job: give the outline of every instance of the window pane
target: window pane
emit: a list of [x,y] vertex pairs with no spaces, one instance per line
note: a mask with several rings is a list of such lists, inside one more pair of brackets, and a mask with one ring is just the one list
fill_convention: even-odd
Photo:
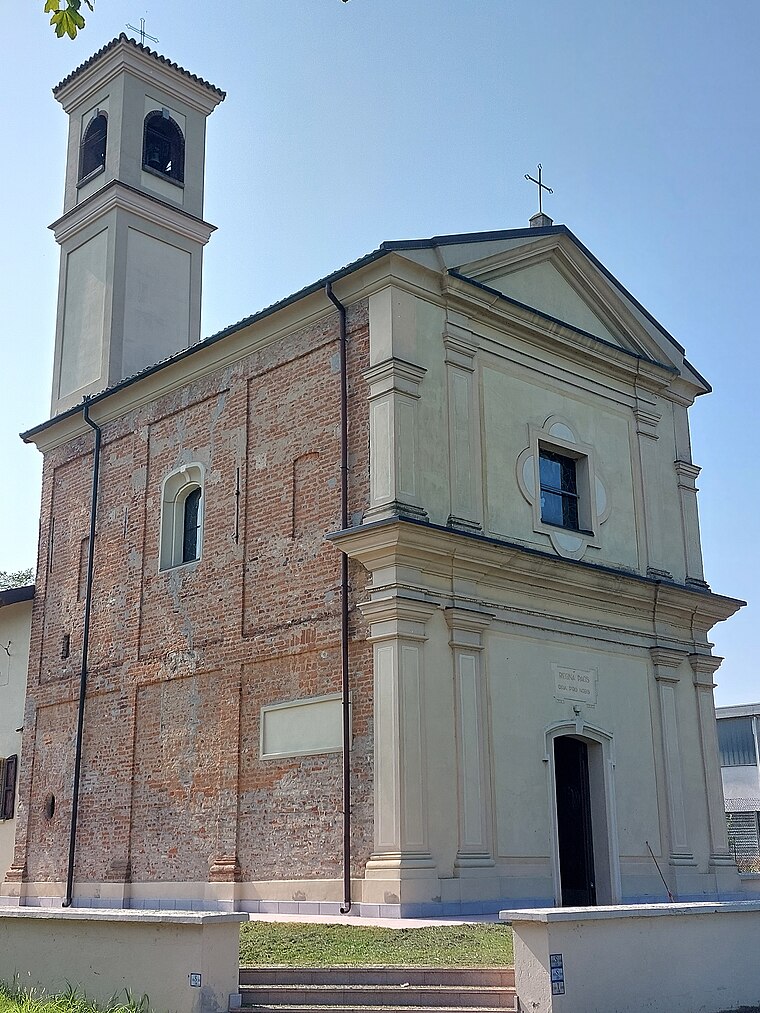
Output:
[[754,740],[752,728],[752,717],[721,718],[717,722],[718,737],[720,756],[720,762],[722,766],[754,765],[756,761]]
[[564,514],[563,501],[563,497],[559,494],[546,491],[542,489],[541,494],[541,520],[547,523],[563,526],[564,522],[563,518]]
[[561,487],[564,492],[576,493],[576,462],[568,458],[560,458],[561,474]]
[[542,451],[539,456],[540,474],[540,483],[542,488],[548,488],[560,491],[562,487],[561,484],[561,468],[560,459],[556,456]]
[[198,559],[199,511],[201,490],[197,487],[187,495],[184,505],[183,532],[183,548],[182,563]]
[[566,527],[577,530],[579,526],[578,521],[578,508],[577,499],[571,495],[562,495],[563,513],[563,519],[562,523]]
[[575,530],[579,530],[576,473],[576,460],[542,449],[539,453],[539,462],[541,493],[541,519],[545,522]]

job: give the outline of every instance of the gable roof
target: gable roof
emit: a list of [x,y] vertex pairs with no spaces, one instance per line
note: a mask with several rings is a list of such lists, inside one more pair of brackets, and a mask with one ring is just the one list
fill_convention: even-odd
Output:
[[[435,236],[427,239],[386,241],[374,250],[293,293],[148,367],[85,399],[79,404],[20,434],[23,440],[30,442],[34,437],[59,421],[80,413],[85,402],[95,403],[130,385],[202,350],[312,294],[392,253],[406,254],[455,248],[465,251],[471,246],[476,250],[490,245],[510,250],[528,242],[551,236],[566,237],[620,295],[636,309],[663,337],[706,393],[713,388],[683,357],[684,348],[604,266],[565,225],[539,227]],[[542,312],[540,308],[525,306],[502,292],[494,293],[553,322],[565,323]],[[477,280],[461,274],[454,265],[446,269],[452,277],[460,277],[472,284],[479,284]],[[611,345],[605,339],[576,327],[571,329],[604,344]],[[628,352],[639,357],[676,371],[675,367],[636,352]],[[455,257],[452,263],[461,264],[462,260]],[[434,267],[440,271],[441,266],[438,260]]]

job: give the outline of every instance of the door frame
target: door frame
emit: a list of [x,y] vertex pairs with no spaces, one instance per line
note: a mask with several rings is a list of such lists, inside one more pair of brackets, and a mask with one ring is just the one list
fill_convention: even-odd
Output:
[[597,905],[620,903],[622,896],[614,778],[615,763],[612,734],[601,728],[577,720],[557,722],[545,728],[545,753],[542,761],[546,764],[549,811],[550,847],[555,906],[560,907],[562,902],[554,749],[554,739],[569,735],[587,744],[591,803],[591,816],[594,857],[594,875]]

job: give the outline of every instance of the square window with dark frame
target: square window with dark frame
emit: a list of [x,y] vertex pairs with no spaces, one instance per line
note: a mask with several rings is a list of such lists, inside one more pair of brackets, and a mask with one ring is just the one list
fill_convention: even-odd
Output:
[[576,460],[539,446],[540,500],[542,522],[574,530],[580,530],[579,519]]

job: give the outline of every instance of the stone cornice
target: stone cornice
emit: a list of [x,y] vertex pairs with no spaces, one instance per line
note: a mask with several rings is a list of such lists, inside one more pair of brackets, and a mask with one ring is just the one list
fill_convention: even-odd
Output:
[[620,626],[652,635],[663,626],[683,631],[682,640],[691,641],[695,633],[705,634],[715,623],[731,617],[745,603],[732,598],[579,561],[565,560],[542,552],[489,537],[444,528],[430,524],[395,518],[335,533],[327,537],[369,570],[401,568],[421,571],[420,593],[426,585],[441,587],[455,577],[474,582],[482,599],[489,600],[489,587],[515,600],[519,595],[539,595],[558,612],[577,607],[593,609],[597,614],[614,615]]
[[116,179],[112,179],[87,199],[76,205],[49,226],[54,233],[57,243],[62,244],[113,210],[125,211],[161,227],[169,226],[176,233],[192,241],[206,244],[216,227],[161,200],[137,190]]

